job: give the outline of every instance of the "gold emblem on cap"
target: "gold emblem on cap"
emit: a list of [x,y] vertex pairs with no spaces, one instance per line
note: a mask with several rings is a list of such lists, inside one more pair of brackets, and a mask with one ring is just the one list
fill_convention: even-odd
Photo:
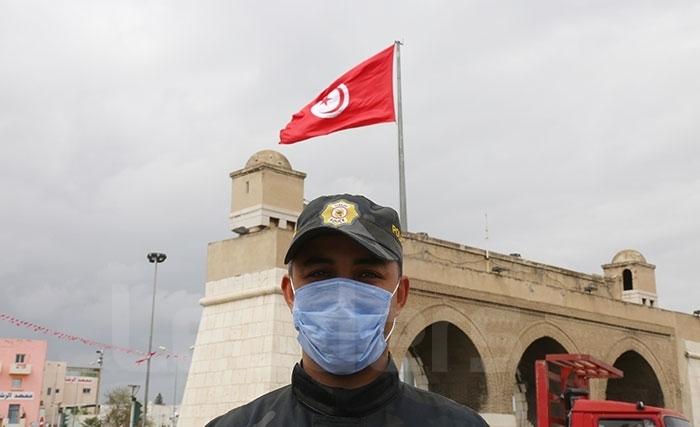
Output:
[[392,224],[392,233],[396,236],[397,240],[400,240],[401,238],[401,232],[399,228],[397,226]]
[[325,207],[321,214],[323,220],[323,224],[329,224],[337,227],[339,226],[352,224],[354,220],[360,216],[355,204],[344,200],[340,200],[328,203]]

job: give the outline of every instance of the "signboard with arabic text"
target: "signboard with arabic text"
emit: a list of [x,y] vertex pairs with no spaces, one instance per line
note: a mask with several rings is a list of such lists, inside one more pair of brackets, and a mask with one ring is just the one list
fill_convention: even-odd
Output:
[[66,376],[65,378],[65,382],[68,383],[75,383],[90,384],[96,382],[97,378],[90,378],[71,376]]
[[34,392],[30,391],[0,391],[0,400],[34,400]]

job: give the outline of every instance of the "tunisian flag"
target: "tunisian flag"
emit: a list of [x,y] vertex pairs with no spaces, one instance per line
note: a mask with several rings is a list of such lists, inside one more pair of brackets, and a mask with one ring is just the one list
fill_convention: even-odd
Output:
[[280,144],[290,144],[314,137],[345,129],[364,126],[379,123],[395,121],[393,85],[394,44],[358,65],[340,77],[312,101],[292,117],[291,121],[280,132]]

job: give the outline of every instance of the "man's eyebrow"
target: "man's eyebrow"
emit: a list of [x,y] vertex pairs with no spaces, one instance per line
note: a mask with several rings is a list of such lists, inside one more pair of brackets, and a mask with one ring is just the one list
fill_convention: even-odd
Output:
[[305,266],[320,264],[332,264],[334,263],[332,259],[319,256],[313,256],[306,259],[302,262],[302,265]]

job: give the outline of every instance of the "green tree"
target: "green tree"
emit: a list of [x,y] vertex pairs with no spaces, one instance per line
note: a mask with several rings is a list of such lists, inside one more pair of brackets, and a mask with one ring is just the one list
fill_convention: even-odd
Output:
[[82,427],[102,427],[102,423],[99,418],[96,416],[89,418],[85,419],[82,423]]
[[112,390],[106,394],[107,400],[106,404],[109,406],[109,410],[104,419],[102,426],[107,427],[128,427],[131,408],[131,393],[129,387],[121,387]]

